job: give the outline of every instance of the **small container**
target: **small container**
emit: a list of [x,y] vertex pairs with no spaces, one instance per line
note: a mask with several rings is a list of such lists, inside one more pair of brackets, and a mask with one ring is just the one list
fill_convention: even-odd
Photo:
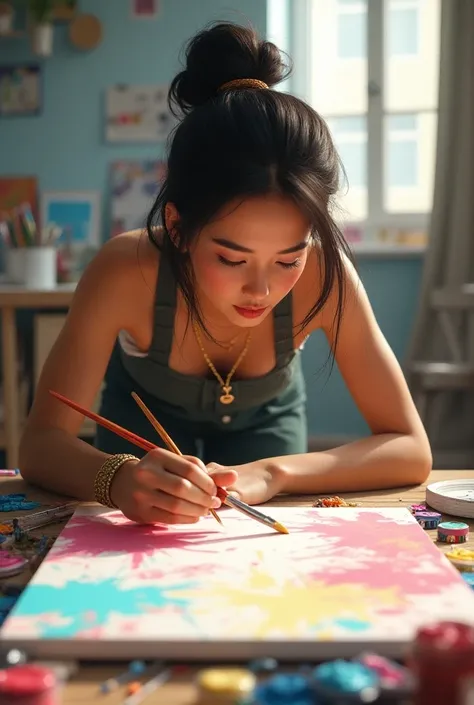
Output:
[[378,675],[371,669],[359,662],[339,660],[324,663],[314,669],[313,674],[313,686],[314,692],[324,705],[354,705],[358,703],[371,703],[376,702],[380,695],[380,683]]
[[280,673],[268,678],[256,687],[253,702],[257,705],[315,705],[313,689],[309,679],[300,674],[292,673]]
[[468,705],[474,696],[474,628],[466,624],[454,622],[439,622],[418,630],[408,664],[417,682],[416,692],[413,701],[413,705]]
[[234,668],[211,668],[202,670],[197,674],[196,681],[198,689],[198,702],[207,705],[234,705],[236,703],[250,698],[253,694],[256,683],[256,677],[250,670],[246,669]]
[[51,290],[56,288],[57,282],[57,248],[44,246],[42,247],[25,247],[25,278],[24,283],[26,288],[32,290]]
[[469,527],[466,523],[460,522],[443,522],[438,525],[438,541],[445,543],[462,543],[466,542],[469,536]]
[[47,668],[27,664],[8,668],[0,672],[0,705],[59,705],[59,692],[57,681],[54,672]]
[[414,515],[416,520],[420,525],[423,528],[428,530],[437,528],[441,520],[441,514],[437,512],[422,510],[424,511],[415,511]]
[[474,573],[474,550],[459,548],[455,547],[445,554],[450,561],[459,571],[464,572]]
[[473,589],[474,589],[474,573],[470,573],[464,572],[463,571],[462,576],[466,583]]
[[15,555],[6,551],[0,551],[0,578],[4,578],[14,576],[20,574],[28,564],[28,560],[21,556]]

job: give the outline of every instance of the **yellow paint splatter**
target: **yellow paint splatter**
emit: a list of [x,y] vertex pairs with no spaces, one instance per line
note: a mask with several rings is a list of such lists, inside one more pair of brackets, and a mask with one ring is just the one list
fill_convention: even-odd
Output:
[[[192,597],[206,598],[216,609],[237,610],[239,623],[236,627],[237,631],[250,631],[255,638],[264,638],[276,633],[283,633],[287,636],[298,636],[312,627],[319,638],[331,640],[335,636],[329,624],[337,620],[344,620],[365,623],[372,623],[374,609],[395,609],[401,606],[402,600],[395,587],[374,589],[362,584],[349,584],[333,585],[307,580],[275,576],[259,567],[254,567],[243,584],[238,582],[233,586],[226,583],[212,585],[212,592],[202,591]],[[317,632],[317,625],[320,625],[321,632]]]

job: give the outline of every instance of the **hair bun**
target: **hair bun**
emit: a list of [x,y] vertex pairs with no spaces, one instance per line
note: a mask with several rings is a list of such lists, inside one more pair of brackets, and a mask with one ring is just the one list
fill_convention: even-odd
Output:
[[185,52],[185,69],[176,75],[171,84],[169,92],[169,104],[174,113],[186,113],[216,96],[222,85],[235,79],[249,78],[261,80],[270,87],[277,84],[287,76],[291,69],[289,59],[273,43],[261,39],[253,29],[230,23],[217,23],[198,33],[188,42]]

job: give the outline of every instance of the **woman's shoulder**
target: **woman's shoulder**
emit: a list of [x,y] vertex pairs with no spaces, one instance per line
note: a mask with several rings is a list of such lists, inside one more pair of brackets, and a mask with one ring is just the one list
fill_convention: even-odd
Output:
[[127,282],[127,288],[134,284],[141,286],[146,285],[148,289],[154,290],[158,271],[160,254],[158,248],[149,239],[146,231],[137,229],[120,234],[112,238],[104,244],[96,257],[96,266],[105,275],[109,274]]

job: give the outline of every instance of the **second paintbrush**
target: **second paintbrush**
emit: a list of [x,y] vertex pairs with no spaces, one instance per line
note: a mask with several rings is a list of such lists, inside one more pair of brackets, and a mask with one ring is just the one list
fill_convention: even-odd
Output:
[[281,533],[285,534],[289,533],[288,529],[282,524],[271,517],[268,516],[251,506],[240,500],[222,488],[217,488],[217,496],[221,499],[222,503],[237,510],[263,524]]

